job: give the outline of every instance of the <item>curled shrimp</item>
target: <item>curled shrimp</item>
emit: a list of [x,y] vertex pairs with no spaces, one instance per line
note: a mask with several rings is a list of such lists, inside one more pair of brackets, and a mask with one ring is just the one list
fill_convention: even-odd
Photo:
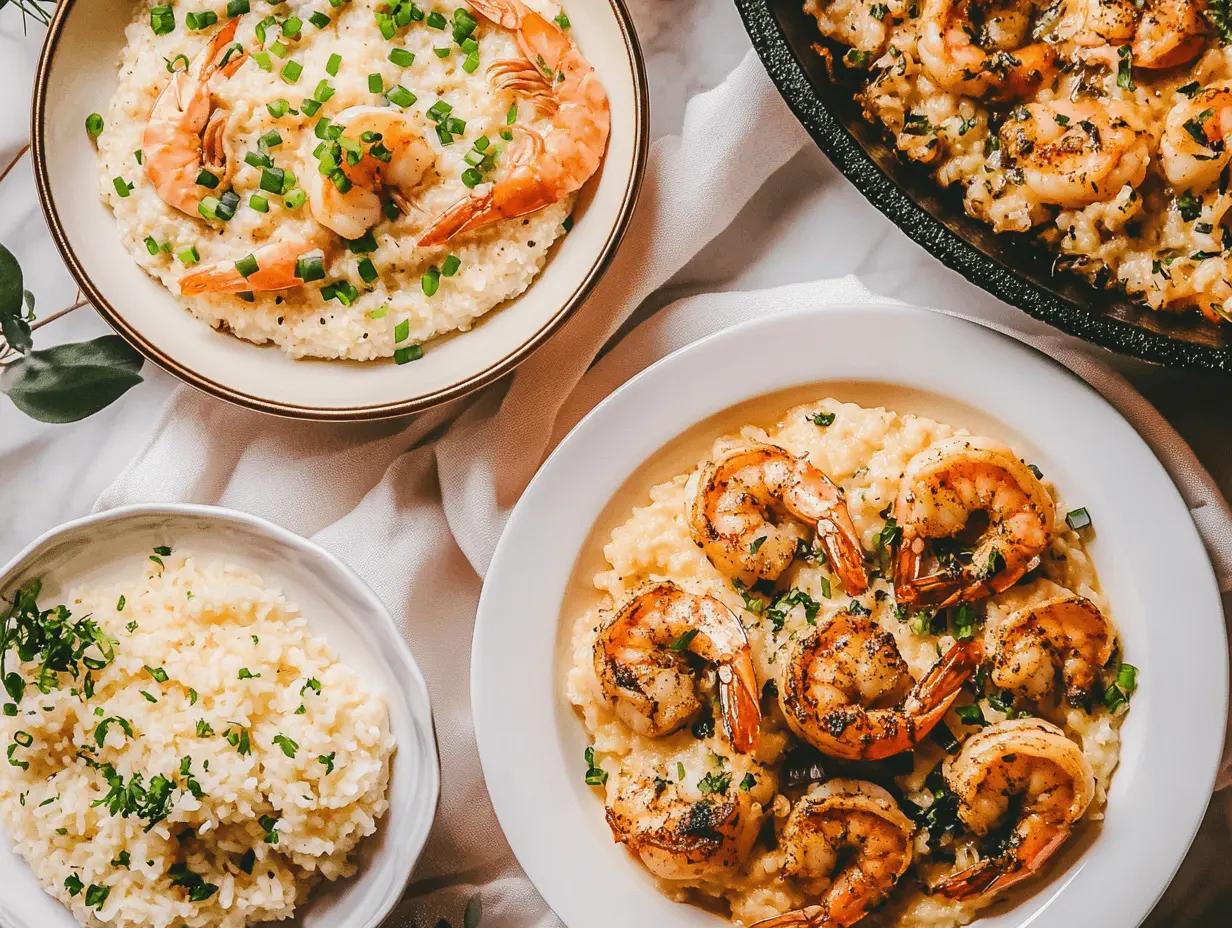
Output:
[[798,458],[777,445],[759,443],[734,447],[708,461],[690,481],[689,527],[692,538],[716,567],[730,575],[746,575],[774,580],[793,562],[801,529],[789,520],[773,521],[786,515],[815,527],[817,538],[826,552],[830,564],[848,593],[856,596],[868,589],[863,550],[840,490],[803,456]]
[[1013,99],[1028,96],[1041,86],[1052,82],[1057,73],[1055,52],[1044,42],[1030,42],[1029,3],[1021,12],[1015,5],[1006,4],[1001,16],[986,16],[974,0],[927,0],[922,17],[923,22],[918,48],[920,60],[930,76],[946,90],[968,96]]
[[1177,67],[1193,60],[1205,47],[1208,32],[1205,14],[1205,3],[1200,0],[1151,0],[1138,23],[1132,42],[1133,63],[1137,68],[1164,69]]
[[965,825],[978,835],[986,836],[1015,809],[1012,837],[1005,849],[941,880],[932,890],[954,900],[968,900],[995,895],[1037,873],[1069,836],[1074,823],[1084,815],[1095,794],[1092,768],[1080,747],[1068,739],[1060,728],[1041,719],[1013,719],[991,725],[967,740],[958,754],[945,761],[944,778],[959,800],[958,815]]
[[1079,0],[1074,6],[1071,18],[1073,25],[1071,37],[1077,45],[1084,47],[1117,46],[1131,42],[1138,24],[1140,10],[1133,0]]
[[256,265],[253,271],[246,266],[241,267],[234,259],[205,265],[180,277],[181,295],[194,296],[212,293],[230,293],[280,290],[300,286],[305,282],[298,276],[300,259],[319,257],[324,262],[324,253],[309,240],[296,237],[271,242],[255,249],[250,255],[242,257],[240,261],[250,260]]
[[[1011,450],[989,439],[969,436],[946,439],[917,454],[906,467],[895,504],[895,519],[903,532],[894,563],[895,596],[903,605],[941,607],[984,597],[1011,587],[1032,567],[1051,541],[1055,517],[1055,503],[1038,478]],[[937,544],[943,541],[955,542],[964,532],[971,534],[970,518],[977,512],[986,513],[988,524],[975,539],[966,561],[951,553],[947,562]],[[938,563],[936,572],[925,575],[925,554],[931,542]]]
[[1100,669],[1110,660],[1116,639],[1112,624],[1096,605],[1084,597],[1067,592],[1015,611],[988,628],[988,643],[993,657],[991,679],[996,686],[1037,702],[1051,692],[1059,672],[1064,683],[1066,700],[1072,707],[1087,704],[1097,682]]
[[[615,840],[626,845],[654,875],[666,880],[690,880],[721,875],[743,864],[756,841],[763,815],[762,805],[744,784],[747,772],[740,756],[723,759],[722,767],[714,767],[712,753],[705,751],[706,761],[697,763],[697,750],[671,756],[671,760],[656,767],[640,767],[621,773],[609,788],[606,804],[606,819]],[[699,777],[703,763],[708,773]]]
[[878,760],[914,748],[943,717],[963,685],[980,663],[980,646],[973,641],[958,642],[917,682],[913,680],[892,636],[871,619],[846,612],[837,614],[829,623],[796,642],[780,675],[779,702],[790,727],[800,737],[827,755],[853,760]]
[[886,898],[911,864],[915,827],[884,788],[862,780],[834,779],[814,787],[794,805],[780,836],[780,844],[785,852],[784,873],[811,880],[832,876],[831,882],[818,903],[758,922],[752,928],[849,928]]
[[363,105],[348,107],[330,121],[341,128],[341,138],[350,144],[350,151],[344,150],[342,142],[336,142],[335,157],[347,182],[342,185],[318,171],[312,171],[307,186],[308,201],[314,219],[344,238],[357,239],[383,219],[381,195],[388,194],[404,213],[409,193],[419,185],[436,158],[408,115],[396,109]]
[[1232,81],[1211,83],[1189,98],[1180,97],[1167,114],[1160,140],[1160,155],[1164,174],[1174,187],[1201,191],[1215,184],[1224,168],[1232,157],[1232,148],[1227,144],[1232,137]]
[[1042,202],[1068,208],[1078,208],[1115,197],[1125,185],[1138,186],[1145,177],[1150,158],[1149,136],[1139,128],[1133,107],[1113,100],[1071,102],[1060,99],[1044,103],[1031,103],[1015,108],[999,130],[1005,166],[1021,169],[1025,185]]
[[439,245],[466,231],[539,210],[578,190],[596,171],[603,157],[610,128],[608,97],[594,70],[562,30],[517,0],[473,0],[469,5],[478,15],[505,29],[513,30],[525,58],[518,68],[507,63],[493,75],[513,89],[535,86],[538,96],[550,96],[556,105],[551,128],[544,136],[522,127],[513,152],[506,148],[507,171],[497,181],[476,186],[469,195],[452,205],[437,219],[420,240],[421,246]]
[[210,85],[217,74],[229,78],[245,60],[246,54],[231,47],[240,19],[236,18],[228,21],[186,68],[175,73],[154,103],[143,135],[142,148],[144,170],[160,199],[176,209],[195,217],[202,199],[211,190],[196,181],[204,168],[215,175],[224,187],[232,172],[235,160],[227,142],[228,111],[215,105]]
[[669,581],[648,586],[623,605],[598,635],[594,647],[594,665],[604,696],[621,720],[634,731],[654,738],[668,734],[687,724],[702,706],[686,653],[717,667],[720,714],[727,735],[737,753],[745,753],[755,748],[760,722],[759,693],[748,642],[741,621],[722,603],[713,597],[690,594]]

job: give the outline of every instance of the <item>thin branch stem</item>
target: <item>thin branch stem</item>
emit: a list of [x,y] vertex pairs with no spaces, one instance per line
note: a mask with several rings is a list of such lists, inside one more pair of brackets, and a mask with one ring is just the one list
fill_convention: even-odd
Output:
[[26,143],[16,154],[10,162],[0,172],[0,183],[4,180],[15,166],[30,149],[30,144]]
[[39,319],[31,325],[31,330],[34,331],[49,323],[54,321],[83,306],[88,305],[88,300],[79,298],[72,304],[57,311],[49,316]]

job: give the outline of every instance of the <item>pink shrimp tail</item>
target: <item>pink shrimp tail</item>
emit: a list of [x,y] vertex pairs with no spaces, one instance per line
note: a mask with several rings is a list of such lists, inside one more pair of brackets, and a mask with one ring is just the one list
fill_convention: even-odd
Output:
[[443,244],[462,232],[483,224],[504,217],[496,216],[491,221],[487,219],[493,208],[492,185],[488,184],[474,189],[469,196],[460,199],[443,212],[418,242],[419,246],[429,247]]
[[997,894],[1034,875],[1067,839],[1070,833],[1070,828],[1062,828],[1037,847],[1028,847],[1033,842],[1024,842],[1017,853],[984,859],[969,867],[945,878],[933,887],[933,892],[958,901],[964,901]]
[[943,718],[965,683],[977,669],[983,654],[982,644],[974,640],[956,642],[936,664],[918,682],[908,700],[907,707],[912,716],[917,740],[922,740]]
[[760,727],[760,710],[753,666],[746,652],[739,657],[729,664],[721,665],[719,669],[719,684],[720,706],[724,726],[734,749],[744,755],[756,748]]

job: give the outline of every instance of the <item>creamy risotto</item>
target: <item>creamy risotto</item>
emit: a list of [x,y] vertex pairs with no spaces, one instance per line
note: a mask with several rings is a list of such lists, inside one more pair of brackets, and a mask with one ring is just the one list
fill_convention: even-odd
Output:
[[1085,819],[1101,819],[1119,751],[1119,728],[1137,672],[1121,661],[1116,631],[1082,536],[1091,522],[1085,510],[1060,508],[1057,489],[1005,447],[927,418],[827,399],[788,410],[771,428],[748,426],[715,442],[707,461],[653,487],[609,535],[591,609],[566,617],[573,627],[566,691],[590,736],[586,777],[603,803],[612,833],[650,870],[670,897],[718,909],[738,925],[803,925],[792,913],[810,906],[812,918],[848,925],[879,906],[876,924],[947,926],[967,923],[1000,892],[1030,873]]
[[[576,191],[596,169],[606,144],[609,117],[603,88],[570,39],[568,18],[549,0],[478,0],[474,5],[418,5],[410,0],[295,0],[275,6],[232,0],[205,4],[137,4],[119,66],[119,84],[104,114],[92,114],[86,130],[97,136],[101,196],[112,210],[125,245],[140,266],[171,290],[202,321],[253,342],[278,344],[292,357],[416,360],[430,338],[471,327],[479,317],[525,290],[543,267],[553,242],[569,228]],[[519,44],[532,41],[539,63],[529,63]],[[517,29],[493,24],[494,15],[517,21]]]
[[2,648],[7,695],[0,727],[9,762],[0,768],[0,818],[14,846],[42,883],[83,924],[126,926],[240,926],[290,917],[316,882],[354,874],[353,851],[386,810],[392,739],[384,697],[343,664],[290,603],[247,569],[156,548],[147,566],[116,585],[72,589],[59,605],[41,601],[38,582],[18,591],[4,613]]
[[1232,96],[1232,37],[1224,6],[1192,0],[1148,4],[1131,0],[1057,0],[1016,3],[981,0],[806,0],[805,10],[816,18],[823,35],[846,47],[840,66],[860,83],[857,97],[869,119],[884,124],[905,156],[928,167],[942,186],[958,186],[968,213],[1000,231],[1036,234],[1060,255],[1057,266],[1075,270],[1099,286],[1116,288],[1156,309],[1179,311],[1195,307],[1214,322],[1232,318],[1232,236],[1225,222],[1232,124],[1223,115]]

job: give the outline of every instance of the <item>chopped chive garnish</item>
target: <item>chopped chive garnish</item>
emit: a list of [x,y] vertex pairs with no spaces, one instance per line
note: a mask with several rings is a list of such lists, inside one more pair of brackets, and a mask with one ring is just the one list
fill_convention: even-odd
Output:
[[435,47],[433,50],[435,55],[439,58],[444,59],[450,57],[452,50],[448,47]]
[[369,230],[360,238],[348,241],[348,250],[355,254],[365,254],[376,250],[377,244],[373,231]]
[[462,66],[463,70],[468,74],[472,74],[478,69],[480,62],[479,56],[477,52],[470,52],[467,56]]
[[250,12],[250,4],[249,0],[229,0],[226,8],[228,17],[234,18]]
[[389,304],[385,303],[375,309],[368,311],[367,317],[374,320],[383,318],[388,314],[389,308]]
[[335,53],[330,55],[326,65],[326,72],[332,76],[336,76],[342,61],[341,56]]
[[198,13],[192,12],[188,12],[185,16],[186,25],[189,29],[194,31],[204,29],[215,24],[218,18],[216,13],[207,10]]
[[323,263],[323,254],[318,251],[301,256],[297,261],[295,268],[295,276],[305,282],[309,282],[323,279],[325,275]]
[[183,54],[178,54],[170,59],[166,59],[166,70],[170,73],[175,73],[176,71],[185,70],[188,68],[190,62],[187,56]]
[[259,144],[266,149],[274,148],[282,144],[283,140],[279,132],[275,129],[271,129],[259,138]]
[[323,30],[330,24],[331,20],[326,14],[317,11],[310,14],[309,21],[313,26],[319,30]]
[[470,37],[477,27],[477,22],[470,12],[464,8],[460,7],[454,10],[452,17],[452,34],[455,42],[460,44]]
[[394,349],[394,356],[395,363],[400,365],[420,359],[423,355],[423,349],[421,345],[410,345]]
[[92,113],[85,119],[85,127],[89,137],[96,138],[102,133],[104,126],[103,117],[97,113]]
[[570,29],[570,22],[567,16],[563,11],[554,18],[555,22],[562,31],[566,31]]
[[208,170],[202,169],[197,176],[196,181],[198,185],[213,189],[217,187],[219,183],[219,178],[214,174]]
[[321,104],[316,100],[309,98],[305,98],[301,104],[301,111],[305,116],[310,117],[314,116],[320,108]]
[[255,168],[273,167],[273,162],[269,155],[263,153],[250,151],[245,154],[244,159],[246,163]]
[[378,273],[370,259],[365,257],[358,261],[358,271],[361,278],[365,283],[372,283],[377,279]]
[[139,166],[143,164],[143,149],[138,149],[134,151],[134,157]]
[[159,245],[152,237],[148,236],[145,239],[145,243],[148,252],[151,256],[159,254]]
[[195,245],[191,245],[176,252],[177,259],[186,266],[190,266],[196,264],[200,260],[198,252]]
[[329,83],[327,79],[322,79],[316,87],[313,94],[313,98],[320,103],[324,103],[333,97],[336,91]]
[[249,204],[252,209],[264,213],[268,212],[269,207],[267,198],[256,194],[250,196]]
[[414,54],[405,49],[399,48],[392,49],[388,56],[388,60],[399,67],[409,67],[413,64],[414,58]]
[[433,11],[426,17],[426,24],[431,28],[439,30],[445,30],[447,23],[445,18],[439,11]]
[[297,16],[291,16],[282,23],[281,30],[282,34],[291,38],[298,38],[302,30],[303,21]]
[[483,175],[473,168],[468,168],[461,173],[462,182],[469,188],[473,188],[483,182]]
[[293,84],[297,82],[302,73],[303,68],[301,64],[293,60],[289,60],[283,67],[280,73],[282,80],[289,84]]
[[285,173],[283,169],[276,167],[263,167],[259,185],[261,189],[269,193],[278,194],[282,193],[283,184]]
[[150,8],[151,21],[151,28],[156,35],[164,35],[173,31],[175,27],[175,16],[173,8],[169,5],[157,5]]
[[133,184],[127,183],[122,177],[115,177],[113,180],[113,185],[118,195],[122,198],[127,198],[130,194],[133,188]]
[[216,218],[226,221],[230,220],[234,215],[235,210],[239,204],[239,196],[233,190],[228,190],[221,195],[219,202],[216,208]]
[[290,109],[289,101],[283,99],[279,99],[267,104],[267,109],[273,118],[280,118],[288,113]]
[[290,190],[284,195],[284,206],[289,209],[296,209],[304,205],[306,198],[306,193],[301,189],[297,187]]
[[441,271],[442,275],[446,277],[451,277],[457,272],[461,265],[461,261],[456,255],[450,254],[444,260],[442,264]]
[[251,254],[239,259],[235,263],[235,268],[244,278],[248,278],[259,270],[258,263],[253,255]]
[[516,121],[518,113],[518,107],[516,102],[512,104],[507,112],[506,119],[506,125],[513,125]]
[[262,51],[258,51],[253,53],[251,57],[257,64],[260,69],[267,72],[272,70],[272,62],[269,53]]
[[400,85],[394,85],[385,95],[387,100],[398,107],[405,108],[410,106],[417,101],[417,97],[410,91]]
[[379,94],[383,92],[384,88],[382,75],[378,73],[370,73],[367,78],[369,92]]
[[396,344],[406,340],[409,336],[409,320],[404,319],[395,325],[394,334],[394,340]]
[[439,288],[440,271],[434,264],[423,275],[421,279],[421,284],[424,294],[429,297],[435,295]]
[[1066,514],[1065,519],[1070,528],[1076,531],[1090,526],[1092,522],[1088,512],[1085,507],[1072,510]]

